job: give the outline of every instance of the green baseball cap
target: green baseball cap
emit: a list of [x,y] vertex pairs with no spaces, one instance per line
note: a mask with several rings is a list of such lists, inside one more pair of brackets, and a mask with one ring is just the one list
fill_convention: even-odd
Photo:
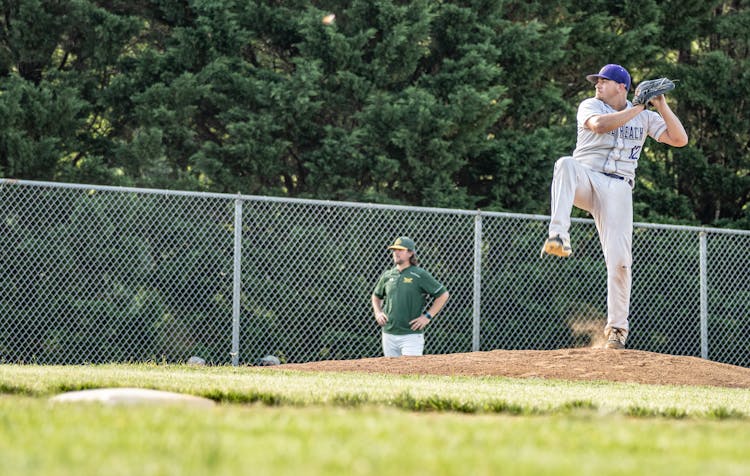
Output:
[[406,250],[415,251],[415,242],[407,236],[403,236],[396,239],[394,243],[387,248],[389,249],[394,250]]

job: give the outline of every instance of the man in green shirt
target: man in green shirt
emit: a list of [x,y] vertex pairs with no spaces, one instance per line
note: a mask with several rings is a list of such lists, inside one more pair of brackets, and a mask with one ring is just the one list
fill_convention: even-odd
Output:
[[[423,355],[424,343],[424,329],[441,310],[449,298],[449,294],[444,286],[440,283],[426,270],[418,266],[414,241],[407,237],[399,237],[388,249],[392,250],[395,267],[385,272],[378,281],[371,297],[372,306],[377,323],[383,327],[382,334],[383,351],[386,357],[395,357],[403,355],[418,356]],[[433,300],[429,310],[425,311],[426,296],[431,296]]]

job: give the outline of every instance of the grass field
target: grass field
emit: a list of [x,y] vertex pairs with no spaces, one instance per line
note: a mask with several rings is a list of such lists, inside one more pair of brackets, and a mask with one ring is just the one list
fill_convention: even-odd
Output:
[[[49,367],[0,365],[0,463],[3,475],[106,475],[369,474],[566,474],[750,474],[750,390],[700,387],[664,387],[598,382],[591,383],[493,378],[421,377],[283,372],[253,368],[122,365]],[[206,396],[220,403],[211,409],[180,406],[108,406],[96,404],[52,404],[48,398],[63,391],[115,386],[137,386]]]

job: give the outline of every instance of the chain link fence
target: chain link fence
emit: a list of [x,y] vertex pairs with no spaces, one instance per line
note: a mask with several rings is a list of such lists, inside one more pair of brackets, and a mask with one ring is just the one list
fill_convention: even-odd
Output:
[[[286,363],[381,356],[379,331],[370,309],[370,296],[378,276],[393,264],[386,246],[402,234],[416,239],[421,264],[449,288],[451,300],[426,331],[425,353],[452,353],[499,349],[548,349],[589,346],[601,337],[606,317],[606,273],[593,221],[574,218],[571,237],[575,252],[572,259],[538,256],[549,219],[545,216],[136,189],[23,181],[0,180],[0,361],[16,363],[64,364],[114,362],[183,362],[195,354],[214,364],[250,365],[265,355],[275,355]],[[750,231],[635,224],[630,348],[680,355],[689,355],[750,367]]]

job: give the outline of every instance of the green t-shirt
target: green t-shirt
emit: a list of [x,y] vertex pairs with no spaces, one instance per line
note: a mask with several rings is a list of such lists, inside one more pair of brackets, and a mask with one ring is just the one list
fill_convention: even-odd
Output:
[[409,322],[422,314],[426,303],[426,296],[437,297],[446,292],[446,288],[433,277],[430,273],[418,266],[412,266],[400,271],[395,267],[385,272],[378,281],[373,292],[377,298],[384,300],[383,310],[388,317],[388,321],[382,330],[388,334],[400,335],[422,333],[422,331],[411,330]]

